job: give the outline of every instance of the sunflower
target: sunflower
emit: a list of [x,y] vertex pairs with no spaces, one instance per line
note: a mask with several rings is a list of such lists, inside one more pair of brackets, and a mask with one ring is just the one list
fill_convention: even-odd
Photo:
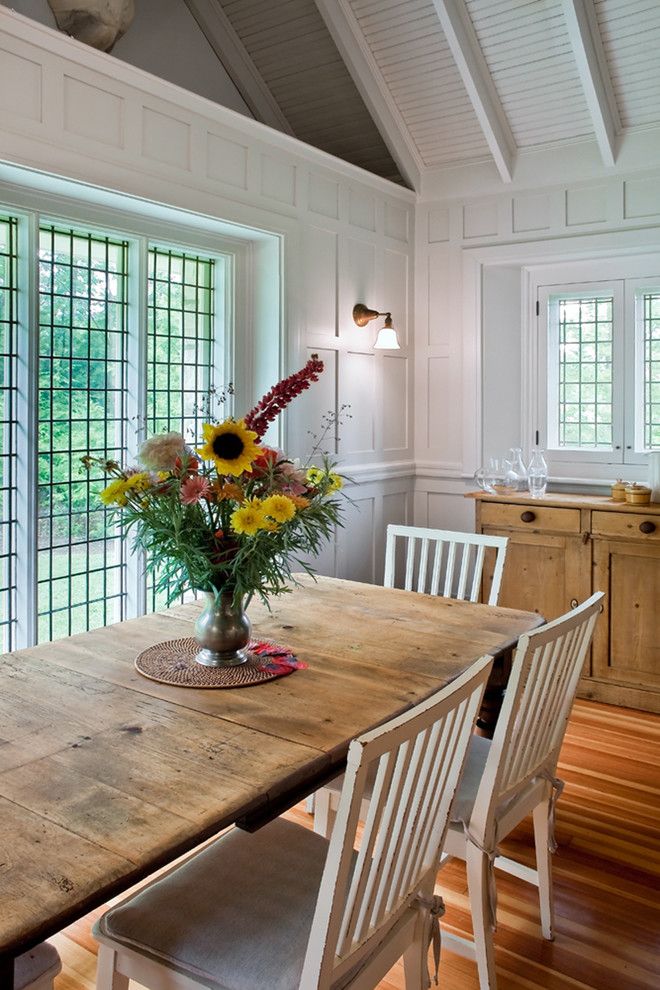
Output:
[[229,419],[218,425],[204,424],[202,433],[206,444],[197,451],[203,459],[214,461],[218,474],[238,476],[244,472],[251,472],[253,462],[260,456],[261,448],[254,442],[257,438],[257,433],[246,428],[244,420]]
[[263,502],[263,510],[265,514],[269,516],[278,523],[283,523],[292,519],[296,513],[296,506],[293,500],[288,496],[281,494],[275,494],[266,498]]
[[269,524],[263,509],[263,505],[261,501],[257,499],[251,499],[243,506],[237,509],[231,514],[230,519],[231,525],[234,531],[239,534],[254,535],[260,530],[270,528]]

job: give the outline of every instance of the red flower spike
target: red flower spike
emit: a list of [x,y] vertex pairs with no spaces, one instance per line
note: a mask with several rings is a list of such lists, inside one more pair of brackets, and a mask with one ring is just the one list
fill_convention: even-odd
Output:
[[297,396],[309,387],[310,383],[318,381],[318,377],[324,369],[324,364],[314,353],[305,366],[297,372],[281,381],[265,394],[257,404],[244,418],[245,424],[247,428],[256,432],[259,439],[264,435],[269,425],[286,406]]

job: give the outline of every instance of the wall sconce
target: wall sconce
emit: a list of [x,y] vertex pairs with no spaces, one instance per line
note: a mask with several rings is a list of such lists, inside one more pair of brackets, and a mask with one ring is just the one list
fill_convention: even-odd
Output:
[[381,316],[385,317],[384,325],[378,332],[376,340],[374,344],[374,349],[400,349],[400,346],[396,330],[392,325],[392,320],[390,312],[381,312],[370,309],[360,302],[354,306],[352,314],[355,324],[359,327],[364,327],[372,320],[376,319]]

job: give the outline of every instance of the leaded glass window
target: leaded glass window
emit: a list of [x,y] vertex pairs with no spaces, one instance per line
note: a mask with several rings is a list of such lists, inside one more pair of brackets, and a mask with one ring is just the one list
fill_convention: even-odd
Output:
[[124,462],[126,458],[127,292],[127,242],[81,230],[44,224],[39,236],[38,509],[37,609],[39,641],[53,639],[122,619],[125,601],[125,544],[97,496],[105,480],[99,471],[84,472],[79,459],[86,454]]
[[559,447],[612,448],[613,404],[613,297],[561,298],[557,301],[558,315],[559,373],[558,377],[557,430]]
[[[151,247],[148,254],[147,431],[149,435],[174,431],[180,432],[192,446],[200,436],[204,408],[208,408],[209,390],[211,386],[214,343],[214,260],[196,255],[159,247]],[[148,577],[147,604],[152,609],[164,607],[167,599],[166,591],[155,591],[153,575]]]
[[660,292],[644,293],[641,298],[643,338],[643,373],[644,377],[643,394],[643,423],[644,447],[647,451],[660,449]]
[[17,219],[0,214],[0,628],[3,650],[10,650],[14,646],[16,579],[16,435],[17,417],[16,413],[17,337],[18,326],[17,311],[18,283]]

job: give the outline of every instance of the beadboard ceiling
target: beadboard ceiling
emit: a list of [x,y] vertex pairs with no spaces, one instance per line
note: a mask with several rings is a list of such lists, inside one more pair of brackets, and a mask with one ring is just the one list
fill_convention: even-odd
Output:
[[383,176],[419,189],[422,176],[431,170],[493,160],[504,182],[513,178],[518,154],[534,148],[560,149],[571,142],[597,141],[604,164],[614,165],[623,133],[660,124],[660,0],[185,0],[256,117],[328,152]]

